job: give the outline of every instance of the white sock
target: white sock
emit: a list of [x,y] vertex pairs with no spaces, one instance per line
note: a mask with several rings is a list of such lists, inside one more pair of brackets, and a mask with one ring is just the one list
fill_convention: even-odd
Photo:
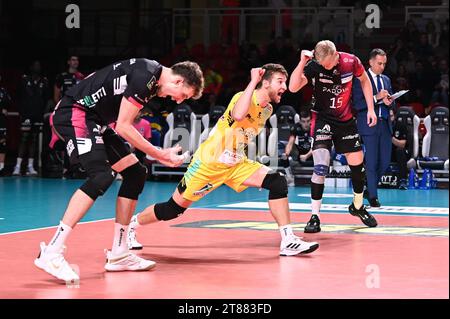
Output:
[[130,222],[130,223],[129,227],[135,229],[136,229],[142,225],[140,223],[139,225],[138,219],[138,215],[140,214],[137,214],[133,216]]
[[72,230],[71,226],[65,225],[61,220],[60,223],[56,232],[46,249],[46,252],[50,252],[52,253],[59,252],[63,246],[70,233]]
[[4,167],[4,163],[2,161],[0,164],[0,169],[1,171]]
[[359,210],[362,207],[363,203],[363,193],[357,193],[353,192],[354,196],[353,203],[355,207],[355,208]]
[[127,253],[128,253],[127,236],[127,227],[129,226],[122,225],[118,223],[115,223],[114,238],[111,254],[112,253],[113,256],[121,256]]
[[279,229],[283,240],[284,239],[287,237],[294,236],[293,230],[291,224],[287,224],[289,225],[280,226]]
[[22,162],[22,158],[17,158],[16,165],[16,167],[20,167]]
[[315,215],[319,216],[319,214],[322,202],[322,199],[318,200],[311,199],[311,202],[312,214]]
[[28,161],[28,167],[33,167],[34,161],[34,159],[33,158],[29,158]]

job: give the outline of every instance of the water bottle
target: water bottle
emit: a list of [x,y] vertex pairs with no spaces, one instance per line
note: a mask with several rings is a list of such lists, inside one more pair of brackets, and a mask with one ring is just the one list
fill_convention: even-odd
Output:
[[432,181],[431,185],[432,185],[431,187],[432,189],[437,188],[437,181],[435,177],[435,174],[432,173],[431,175],[432,177]]
[[419,188],[422,190],[427,190],[431,189],[432,185],[432,179],[431,170],[429,169],[425,169],[423,173]]
[[408,179],[408,189],[416,189],[416,182],[417,184],[416,178],[416,174],[414,168],[410,168]]

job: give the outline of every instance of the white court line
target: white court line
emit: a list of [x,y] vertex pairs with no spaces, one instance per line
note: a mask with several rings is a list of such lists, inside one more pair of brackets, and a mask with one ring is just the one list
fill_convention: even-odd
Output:
[[[353,198],[354,195],[353,194],[335,193],[324,193],[323,196],[323,198]],[[312,196],[309,194],[298,194],[297,196],[301,197],[305,197],[309,198]]]
[[[55,228],[59,226],[57,225],[53,226],[39,228],[35,228],[26,230],[16,231],[4,233],[0,233],[0,236],[4,235],[20,233],[35,231],[41,230]],[[106,218],[108,219],[103,219],[92,221],[81,222],[76,225],[92,223],[98,222],[112,220],[116,218]]]
[[[397,206],[385,206],[378,208],[368,208],[369,211],[374,212],[401,213],[411,213],[420,215],[427,214],[435,214],[444,216],[448,216],[449,212],[449,208],[441,207],[419,207]],[[234,208],[246,208],[265,209],[269,209],[268,202],[241,202],[239,203],[219,205],[219,207]],[[348,205],[340,204],[322,204],[322,211],[348,211]],[[290,203],[289,205],[290,209],[295,210],[302,210],[311,211],[311,205],[304,203]]]

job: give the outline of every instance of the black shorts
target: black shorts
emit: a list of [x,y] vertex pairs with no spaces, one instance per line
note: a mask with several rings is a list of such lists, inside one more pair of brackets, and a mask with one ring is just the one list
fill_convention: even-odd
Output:
[[[131,154],[129,146],[118,136],[114,130],[106,125],[102,125],[93,120],[94,116],[87,112],[82,108],[77,106],[74,102],[69,99],[63,99],[58,107],[52,116],[50,121],[52,128],[53,142],[58,138],[65,142],[67,151],[71,164],[76,164],[80,163],[85,166],[83,158],[85,154],[89,154],[90,161],[93,155],[97,161],[103,161],[108,162],[108,165],[112,166],[127,155]],[[62,103],[73,103],[69,105],[60,104]]]
[[311,129],[311,136],[313,136],[313,150],[320,148],[326,148],[331,151],[333,144],[337,153],[343,154],[361,151],[362,149],[360,137],[357,128],[355,119],[352,119],[346,122],[340,122],[328,120],[313,112],[312,114]]

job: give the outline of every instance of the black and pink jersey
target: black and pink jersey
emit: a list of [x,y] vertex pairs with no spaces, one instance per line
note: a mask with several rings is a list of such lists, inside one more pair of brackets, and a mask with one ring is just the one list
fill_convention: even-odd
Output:
[[330,70],[323,68],[316,60],[312,60],[307,63],[304,69],[304,73],[308,80],[308,83],[312,84],[314,89],[314,101],[313,111],[319,113],[321,117],[340,122],[344,122],[353,118],[351,107],[352,85],[353,77],[359,77],[363,74],[365,70],[358,57],[344,52],[339,52],[339,61],[337,65]]
[[73,86],[65,92],[65,96],[73,100],[74,104],[61,104],[58,108],[71,107],[77,107],[93,115],[99,124],[108,124],[116,121],[118,117],[122,97],[126,98],[135,105],[140,108],[156,95],[158,81],[162,71],[162,66],[156,61],[140,58],[136,58],[115,63],[91,74],[77,84]]

